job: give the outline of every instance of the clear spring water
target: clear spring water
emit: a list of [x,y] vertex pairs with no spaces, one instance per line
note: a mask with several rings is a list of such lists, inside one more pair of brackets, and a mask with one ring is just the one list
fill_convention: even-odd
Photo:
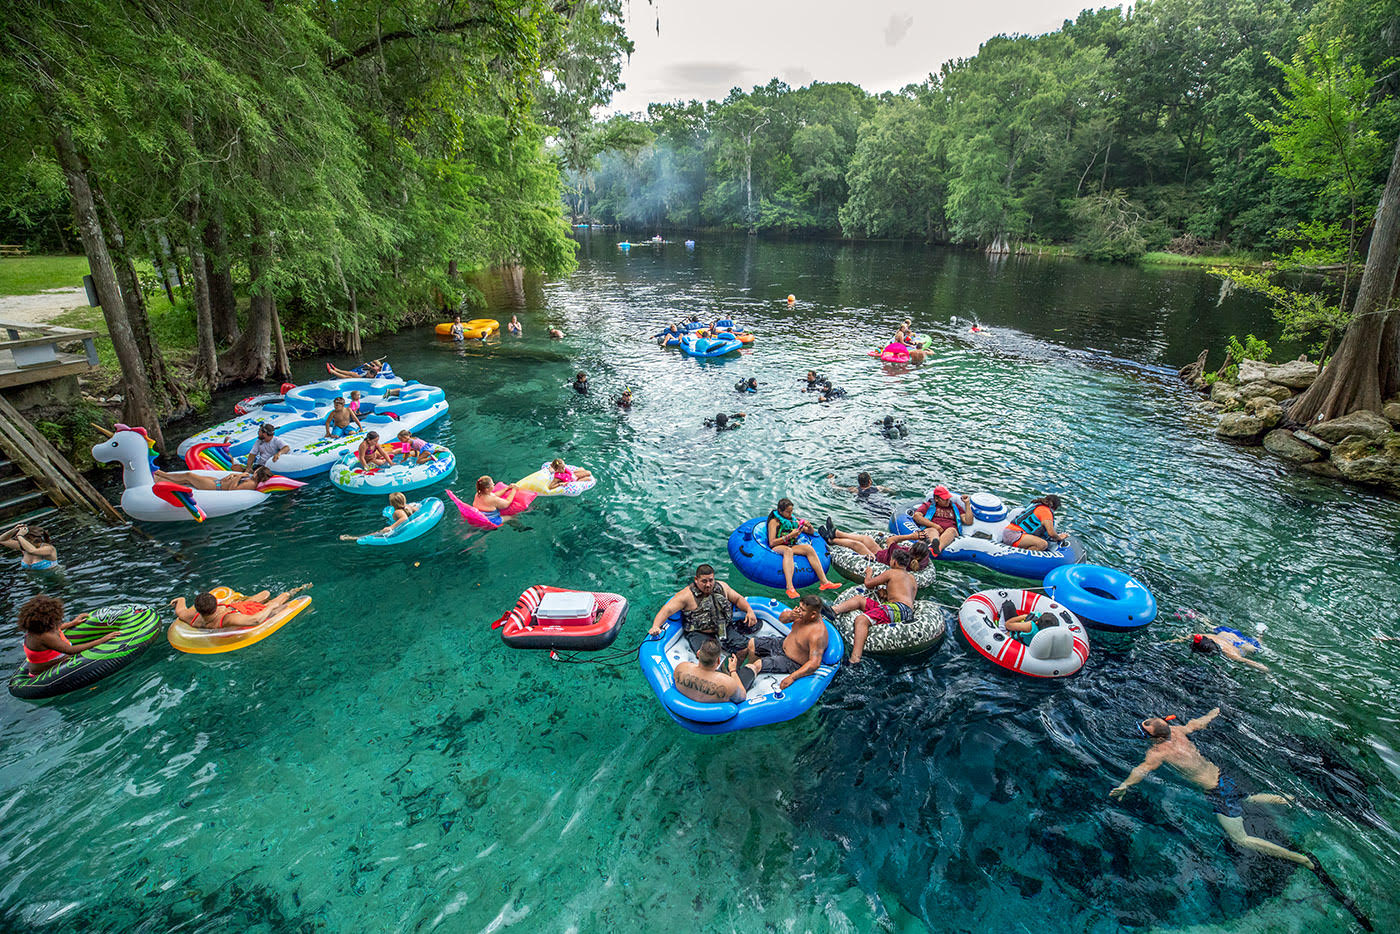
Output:
[[[1131,724],[1148,713],[1225,711],[1199,741],[1206,754],[1237,776],[1313,802],[1272,816],[1276,838],[1315,851],[1384,930],[1400,923],[1391,885],[1397,870],[1396,644],[1371,641],[1376,627],[1395,630],[1398,504],[1289,470],[1265,455],[1226,448],[1170,371],[1231,333],[1269,330],[1266,314],[1197,273],[984,258],[901,246],[724,242],[619,251],[595,234],[574,277],[490,294],[492,317],[522,316],[527,334],[460,351],[418,328],[371,347],[403,374],[447,389],[452,414],[424,434],[457,452],[459,493],[480,473],[516,480],[558,453],[599,473],[599,486],[579,499],[541,501],[514,525],[486,535],[450,516],[431,534],[399,549],[358,549],[335,536],[377,528],[380,500],[341,493],[323,481],[223,521],[144,527],[150,538],[69,516],[52,522],[67,571],[48,583],[76,609],[123,600],[159,602],[221,582],[247,590],[314,581],[313,609],[264,642],[226,656],[185,656],[158,642],[134,667],[94,689],[42,705],[0,702],[0,928],[53,931],[546,930],[918,931],[1345,930],[1347,919],[1307,872],[1232,849],[1200,794],[1162,770],[1115,805],[1106,795],[1144,753]],[[1066,683],[1038,684],[992,669],[951,636],[927,659],[841,671],[818,708],[788,724],[714,738],[692,737],[661,712],[632,661],[576,666],[505,648],[488,626],[530,583],[622,592],[633,606],[617,647],[635,646],[658,606],[703,559],[751,593],[725,556],[728,532],[788,494],[805,514],[869,524],[825,475],[852,484],[859,468],[913,496],[941,481],[1018,500],[1055,491],[1094,561],[1129,570],[1156,591],[1164,616],[1136,638],[1095,633],[1088,667]],[[760,335],[751,352],[722,362],[697,362],[638,338],[689,311],[730,314]],[[1271,677],[1158,642],[1186,631],[1174,608],[1190,607],[1264,638]],[[910,370],[865,357],[906,314],[935,339],[929,364]],[[966,563],[943,568],[934,598],[951,604],[998,579]],[[850,392],[825,407],[797,390],[796,376],[814,366]],[[10,571],[2,598],[8,619],[42,581]],[[716,436],[699,422],[718,411],[750,413],[742,429]],[[885,413],[902,416],[912,436],[892,443],[873,424]],[[238,392],[171,440],[226,417]],[[595,388],[583,399],[563,385],[580,368]],[[740,397],[732,384],[751,373],[763,383],[758,396]],[[624,415],[609,400],[626,385],[638,396]],[[316,359],[296,365],[301,381],[324,372]],[[965,323],[975,317],[992,331],[974,338]]]

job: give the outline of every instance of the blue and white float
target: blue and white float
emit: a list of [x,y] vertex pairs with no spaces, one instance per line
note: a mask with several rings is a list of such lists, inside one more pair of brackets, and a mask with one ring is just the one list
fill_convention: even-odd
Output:
[[[958,516],[959,536],[941,551],[938,558],[951,561],[973,561],[995,571],[1021,578],[1041,580],[1054,568],[1083,561],[1083,548],[1073,536],[1045,552],[1008,545],[1002,542],[1002,533],[1013,520],[1011,512],[1000,498],[991,493],[981,492],[970,496],[970,505],[975,521],[966,526]],[[924,500],[899,506],[888,524],[891,532],[905,534],[919,530],[911,515]]]
[[[403,523],[388,534],[374,533],[356,539],[356,544],[364,546],[385,546],[401,544],[416,539],[437,525],[445,514],[445,508],[442,500],[437,497],[429,497],[421,502],[418,509]],[[382,514],[386,520],[392,519],[394,510],[392,506],[384,507]]]
[[701,358],[714,358],[738,351],[742,348],[742,344],[736,335],[729,333],[722,333],[713,337],[698,337],[688,333],[682,340],[680,345],[682,352],[689,356]]
[[[393,464],[366,470],[359,464],[355,450],[346,450],[331,468],[329,474],[331,482],[337,487],[348,492],[373,495],[416,490],[448,479],[455,469],[455,457],[449,449],[441,445],[433,444],[428,448],[434,455],[434,459],[419,464],[415,453],[398,453]],[[399,447],[401,442],[391,442],[388,447]]]
[[1131,631],[1147,625],[1157,616],[1157,604],[1154,596],[1146,587],[1124,572],[1106,567],[1088,564],[1058,566],[1045,576],[1044,585],[1047,595],[1070,610],[1089,626],[1108,630]]
[[[782,722],[797,717],[811,708],[833,679],[844,654],[844,642],[830,622],[824,621],[828,641],[820,665],[813,674],[797,679],[784,691],[777,686],[787,675],[760,673],[749,688],[744,702],[703,703],[688,698],[674,686],[674,667],[684,662],[695,662],[696,658],[682,632],[681,614],[677,613],[668,618],[666,627],[661,633],[647,638],[638,649],[638,660],[644,676],[667,714],[685,729],[695,733],[713,735]],[[758,637],[785,637],[791,628],[780,622],[778,616],[786,608],[774,599],[747,598],[760,624]],[[736,611],[734,620],[743,620],[743,614]]]
[[[769,548],[766,523],[768,516],[748,520],[733,531],[728,541],[728,552],[732,562],[745,577],[756,583],[776,589],[785,589],[786,583],[783,572],[783,557]],[[793,586],[799,590],[817,583],[818,577],[809,559],[801,555],[794,555]],[[824,573],[829,570],[831,562],[827,542],[819,536],[801,534],[797,543],[812,545],[819,559]]]

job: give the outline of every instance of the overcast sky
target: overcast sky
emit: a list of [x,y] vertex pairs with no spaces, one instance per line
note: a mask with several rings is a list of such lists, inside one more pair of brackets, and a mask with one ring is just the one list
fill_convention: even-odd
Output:
[[874,93],[921,81],[948,59],[972,56],[984,40],[1000,33],[1038,34],[1053,31],[1082,9],[1122,5],[1108,0],[924,0],[656,0],[629,0],[627,31],[637,47],[622,73],[627,88],[614,98],[611,111],[644,111],[648,102],[724,98],[733,86],[747,90],[776,76],[794,87],[820,81],[850,81]]

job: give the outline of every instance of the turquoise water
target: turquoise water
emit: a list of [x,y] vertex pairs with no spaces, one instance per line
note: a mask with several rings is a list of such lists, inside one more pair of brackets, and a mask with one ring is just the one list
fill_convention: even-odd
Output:
[[[220,582],[246,590],[314,581],[312,609],[262,643],[225,656],[188,656],[159,643],[132,668],[95,689],[43,705],[0,702],[0,927],[46,930],[834,930],[1343,930],[1347,919],[1308,873],[1232,849],[1199,793],[1160,771],[1115,805],[1106,794],[1142,756],[1131,723],[1148,713],[1225,711],[1199,742],[1205,754],[1239,777],[1313,802],[1273,815],[1273,834],[1317,853],[1384,931],[1400,922],[1388,883],[1399,864],[1395,646],[1369,637],[1395,617],[1398,505],[1223,446],[1169,371],[1229,334],[1268,328],[1266,317],[1199,274],[986,259],[903,247],[724,242],[618,254],[610,238],[585,244],[581,269],[568,280],[490,292],[492,318],[520,314],[527,335],[460,352],[422,328],[370,347],[403,374],[446,389],[452,412],[424,435],[457,453],[459,493],[480,473],[513,481],[558,453],[599,473],[600,484],[579,499],[544,500],[500,532],[479,533],[450,515],[432,534],[399,549],[358,549],[335,536],[377,528],[379,503],[316,483],[231,519],[125,531],[69,516],[51,523],[67,569],[50,587],[76,608],[132,599],[158,603]],[[787,724],[712,739],[687,734],[662,714],[634,665],[572,665],[504,647],[489,626],[532,583],[618,591],[633,602],[618,648],[636,646],[655,611],[703,559],[750,594],[778,595],[744,582],[726,560],[728,532],[788,494],[803,512],[859,528],[869,521],[825,476],[850,484],[859,468],[913,496],[942,480],[1019,499],[1055,491],[1094,561],[1128,569],[1153,589],[1166,613],[1137,638],[1096,634],[1085,672],[1061,684],[1037,684],[991,669],[951,636],[929,658],[842,671],[815,710]],[[760,334],[750,353],[722,362],[697,362],[636,338],[689,311],[728,313]],[[1270,677],[1157,643],[1185,631],[1177,606],[1263,635]],[[933,361],[915,369],[884,366],[863,354],[905,314],[935,337]],[[1001,580],[965,563],[943,569],[934,597],[949,604]],[[815,366],[851,393],[824,407],[797,390],[796,376]],[[9,573],[2,608],[11,616],[39,580]],[[718,435],[699,424],[717,411],[750,413],[742,429]],[[874,430],[887,412],[905,420],[912,437],[891,443]],[[631,413],[618,413],[609,399],[627,385],[638,395]],[[563,385],[580,368],[595,392],[581,398]],[[759,395],[740,397],[732,384],[754,374]],[[316,379],[324,361],[299,362],[297,378]],[[955,315],[992,329],[975,338]],[[172,430],[180,438],[225,415]]]

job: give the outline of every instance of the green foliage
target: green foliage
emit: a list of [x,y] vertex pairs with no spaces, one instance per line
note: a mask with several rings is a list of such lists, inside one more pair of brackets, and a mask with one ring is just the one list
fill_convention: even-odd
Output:
[[1107,192],[1076,199],[1070,207],[1070,214],[1078,223],[1077,247],[1084,257],[1113,261],[1135,261],[1144,255],[1147,241],[1143,231],[1147,221],[1143,209],[1129,200],[1121,190]]
[[1267,361],[1272,353],[1270,344],[1250,333],[1242,343],[1236,336],[1232,335],[1227,339],[1227,349],[1237,362],[1245,360]]

